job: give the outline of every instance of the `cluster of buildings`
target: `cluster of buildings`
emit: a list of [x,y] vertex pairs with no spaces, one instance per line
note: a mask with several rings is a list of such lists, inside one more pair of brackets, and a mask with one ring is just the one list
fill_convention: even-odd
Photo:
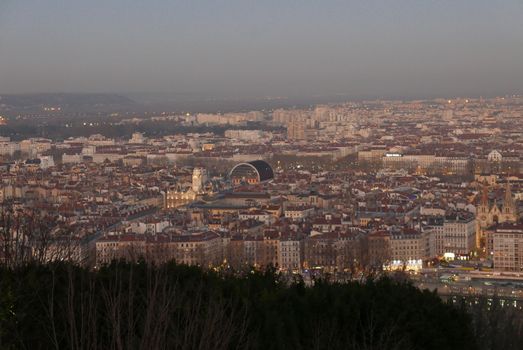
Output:
[[[523,111],[523,103],[516,98],[485,99],[462,99],[423,101],[371,101],[321,106],[310,109],[276,110],[269,114],[259,112],[176,116],[177,121],[201,124],[244,125],[248,121],[265,124],[264,130],[231,128],[223,134],[205,133],[151,137],[138,132],[125,139],[96,135],[55,140],[41,138],[15,141],[6,136],[0,139],[0,199],[4,209],[19,217],[33,213],[46,218],[52,238],[49,244],[54,257],[66,244],[68,255],[81,263],[96,266],[117,259],[145,259],[158,263],[174,260],[207,267],[260,268],[271,265],[285,271],[300,273],[304,271],[355,272],[365,269],[397,269],[418,270],[440,259],[467,261],[506,271],[523,271],[523,226],[522,222],[523,180],[523,130],[518,127]],[[162,120],[171,116],[153,116]]]
[[[444,189],[432,192],[428,189],[438,186],[423,176],[391,176],[389,186],[400,180],[403,184],[385,191],[370,187],[365,181],[357,180],[358,176],[344,173],[316,181],[324,190],[313,191],[305,186],[299,190],[293,189],[288,174],[281,180],[278,173],[272,178],[255,183],[244,182],[226,192],[201,194],[189,203],[174,207],[166,201],[165,207],[169,212],[178,214],[176,222],[170,221],[165,230],[149,236],[140,232],[134,237],[147,247],[171,243],[173,255],[180,249],[190,253],[183,258],[201,265],[221,263],[235,268],[272,265],[284,270],[299,271],[311,269],[326,271],[349,271],[355,268],[405,268],[418,270],[435,258],[463,258],[470,260],[482,257],[493,262],[495,267],[503,269],[497,259],[506,253],[498,248],[499,231],[508,224],[516,226],[522,216],[519,211],[512,217],[483,227],[481,223],[481,208],[485,191],[467,188]],[[122,238],[117,232],[105,237],[103,243],[118,247]],[[217,249],[212,251],[212,256],[204,255],[199,245],[206,245],[211,237]],[[509,183],[503,196],[510,201],[504,206],[516,204]],[[233,170],[229,175],[230,183],[237,183],[244,174]],[[120,255],[104,255],[99,262],[107,262]],[[126,248],[129,244],[125,239],[122,244]],[[373,184],[384,184],[374,179]],[[282,182],[289,186],[285,191]],[[201,171],[195,168],[195,176]],[[127,233],[136,231],[128,228]]]

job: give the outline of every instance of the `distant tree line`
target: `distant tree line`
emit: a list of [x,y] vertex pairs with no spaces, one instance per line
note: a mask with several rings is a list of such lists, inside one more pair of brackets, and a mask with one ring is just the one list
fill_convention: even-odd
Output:
[[[110,138],[128,138],[135,132],[141,132],[150,137],[159,137],[167,135],[179,134],[212,132],[218,135],[224,135],[225,130],[234,129],[256,129],[270,131],[274,130],[282,132],[282,128],[269,126],[265,124],[256,122],[249,122],[244,125],[207,125],[203,124],[187,125],[181,124],[180,122],[167,120],[155,121],[146,119],[136,123],[114,124],[107,120],[98,117],[94,119],[88,118],[80,120],[60,120],[60,121],[49,119],[44,123],[39,120],[32,124],[28,124],[28,120],[20,121],[12,121],[7,125],[0,126],[0,136],[10,136],[13,140],[20,140],[32,137],[42,137],[54,139],[65,139],[69,137],[78,137],[83,136],[87,137],[94,134],[100,134]],[[85,121],[88,125],[82,125]],[[91,120],[93,125],[89,126]]]

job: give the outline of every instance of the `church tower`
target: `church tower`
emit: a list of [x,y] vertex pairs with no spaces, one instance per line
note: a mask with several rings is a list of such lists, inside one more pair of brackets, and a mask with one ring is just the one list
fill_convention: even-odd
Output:
[[517,215],[515,202],[512,196],[511,186],[509,181],[507,178],[507,182],[505,192],[504,200],[502,208],[502,214],[501,214],[503,222],[508,221],[517,221]]
[[478,209],[478,213],[485,216],[484,220],[486,220],[486,217],[488,215],[489,209],[488,192],[488,188],[486,184],[484,184],[482,188],[482,192],[481,201],[480,205]]
[[206,169],[197,167],[193,169],[192,182],[192,190],[197,194],[198,194],[204,191],[203,190],[204,186],[207,181],[207,173]]
[[489,220],[491,224],[497,224],[501,222],[503,222],[503,218],[501,215],[502,212],[499,206],[498,205],[497,199],[495,199],[494,203],[489,213]]
[[476,214],[476,246],[479,247],[483,246],[485,242],[484,229],[491,225],[491,221],[489,201],[488,196],[488,187],[485,181],[482,187],[481,201],[477,209]]

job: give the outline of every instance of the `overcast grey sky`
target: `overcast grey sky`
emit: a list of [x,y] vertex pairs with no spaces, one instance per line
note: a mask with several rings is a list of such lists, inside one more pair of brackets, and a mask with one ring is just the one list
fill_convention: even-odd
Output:
[[355,1],[259,0],[187,0],[0,0],[0,93],[49,92],[106,92],[195,93],[210,96],[285,96],[343,94],[350,96],[410,96],[497,95],[523,92],[523,0],[365,0]]

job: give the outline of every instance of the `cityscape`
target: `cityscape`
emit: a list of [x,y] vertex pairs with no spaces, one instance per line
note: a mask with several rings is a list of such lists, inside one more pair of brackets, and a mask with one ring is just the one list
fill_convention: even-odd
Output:
[[[18,65],[11,60],[0,83],[0,348],[111,349],[490,349],[520,349],[523,345],[523,98],[520,89],[498,89],[484,94],[473,85],[459,93],[441,94],[435,78],[434,93],[370,93],[333,93],[318,82],[318,94],[303,93],[300,86],[296,95],[277,89],[269,94],[207,97],[173,94],[171,99],[138,93],[108,93],[105,88],[65,89],[49,78],[50,90],[27,88],[7,70]],[[264,43],[265,37],[253,31],[254,40]]]

